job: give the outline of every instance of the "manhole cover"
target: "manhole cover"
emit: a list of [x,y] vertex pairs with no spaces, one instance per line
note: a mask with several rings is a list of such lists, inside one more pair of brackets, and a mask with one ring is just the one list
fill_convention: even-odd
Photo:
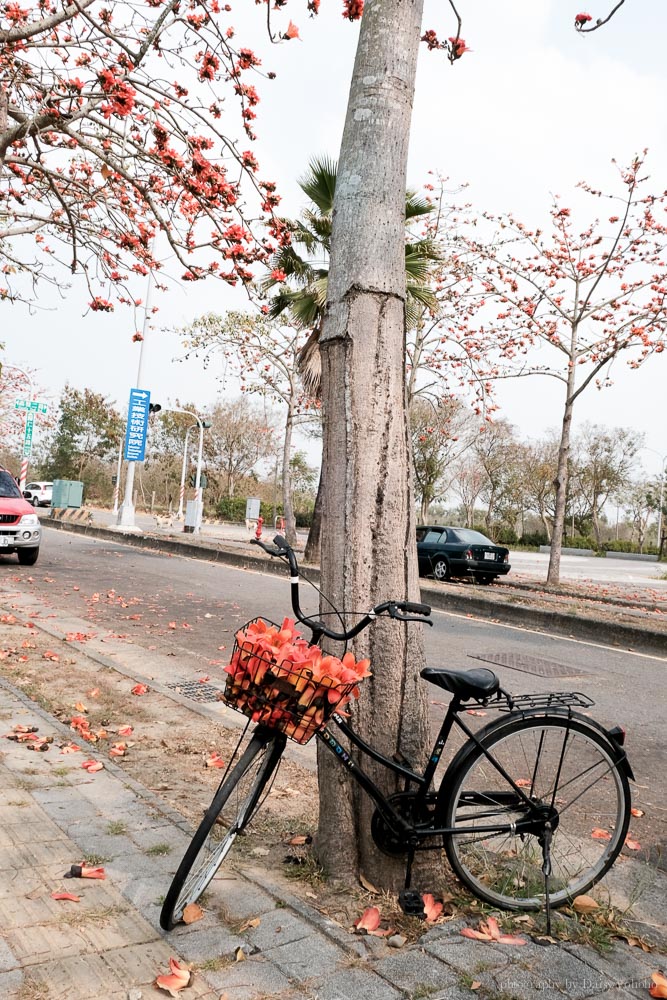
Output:
[[219,700],[220,689],[204,682],[183,680],[174,682],[167,683],[167,687],[175,691],[185,697],[198,702],[213,702]]
[[470,657],[536,676],[547,677],[578,677],[586,674],[584,670],[535,657],[530,655],[517,653],[480,653],[478,654],[469,654]]

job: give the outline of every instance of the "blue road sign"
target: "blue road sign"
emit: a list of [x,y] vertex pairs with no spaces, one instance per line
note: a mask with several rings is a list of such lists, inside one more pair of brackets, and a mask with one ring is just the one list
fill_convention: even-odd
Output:
[[143,461],[145,457],[145,449],[149,414],[150,392],[142,389],[134,388],[130,392],[127,426],[126,432],[124,458],[130,461]]

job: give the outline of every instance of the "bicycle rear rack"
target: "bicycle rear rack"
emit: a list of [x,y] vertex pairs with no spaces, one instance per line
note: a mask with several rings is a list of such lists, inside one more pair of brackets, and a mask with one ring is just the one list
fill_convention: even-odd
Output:
[[575,707],[582,708],[588,708],[596,704],[590,697],[580,692],[557,692],[511,695],[505,692],[499,692],[497,698],[488,703],[488,708],[494,708],[501,712],[529,710],[544,710]]

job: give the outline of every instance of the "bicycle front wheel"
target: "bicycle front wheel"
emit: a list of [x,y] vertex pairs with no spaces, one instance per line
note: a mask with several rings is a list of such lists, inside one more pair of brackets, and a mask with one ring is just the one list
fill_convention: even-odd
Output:
[[171,930],[182,918],[185,907],[199,899],[226,858],[238,834],[245,830],[261,803],[263,792],[273,775],[285,748],[286,737],[274,732],[255,733],[239,761],[219,787],[176,872],[161,910],[160,923],[164,930]]
[[[550,906],[561,906],[589,890],[609,870],[624,844],[630,818],[630,791],[627,776],[617,763],[618,751],[600,730],[583,720],[564,716],[511,717],[482,739],[482,745],[545,817],[552,817],[553,836],[550,847],[552,873],[549,879]],[[453,871],[475,896],[492,905],[506,909],[531,910],[544,908],[545,888],[539,824],[530,832],[518,832],[512,827],[529,817],[531,808],[477,746],[473,746],[443,779],[443,791],[447,796],[443,825],[468,831],[448,834],[443,841]],[[488,832],[497,823],[506,832]]]

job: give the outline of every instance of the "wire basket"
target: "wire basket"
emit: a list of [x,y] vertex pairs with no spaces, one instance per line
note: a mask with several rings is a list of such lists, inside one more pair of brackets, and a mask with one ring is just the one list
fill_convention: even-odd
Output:
[[333,713],[347,703],[356,691],[359,680],[344,684],[334,677],[323,676],[315,677],[311,671],[296,666],[287,659],[277,662],[273,656],[260,652],[254,642],[240,642],[236,639],[227,672],[228,676],[221,700],[253,721],[284,733],[287,737],[300,744],[305,744],[322,728]]

